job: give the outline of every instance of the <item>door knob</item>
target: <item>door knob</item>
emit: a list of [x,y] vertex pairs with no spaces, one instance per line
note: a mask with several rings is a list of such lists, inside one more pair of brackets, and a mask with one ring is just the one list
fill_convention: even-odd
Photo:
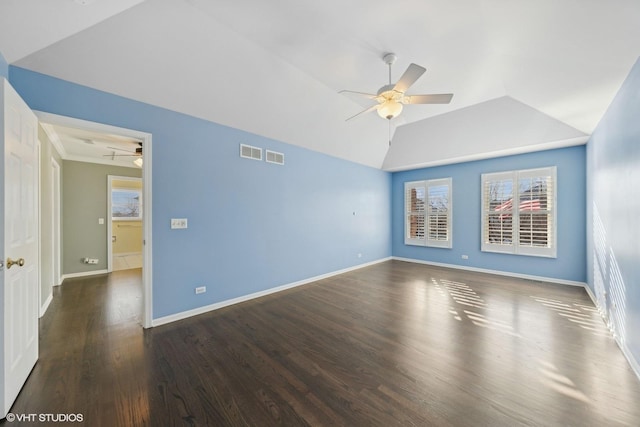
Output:
[[7,263],[6,261],[7,267],[7,269],[9,269],[14,265],[16,265],[20,267],[24,266],[25,262],[24,258],[20,258],[16,260],[12,260],[11,258],[7,258]]

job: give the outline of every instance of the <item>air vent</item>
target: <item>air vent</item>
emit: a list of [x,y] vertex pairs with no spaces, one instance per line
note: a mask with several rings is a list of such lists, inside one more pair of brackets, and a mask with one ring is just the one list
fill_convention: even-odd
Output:
[[240,156],[243,158],[247,158],[256,160],[261,161],[262,159],[262,149],[260,148],[247,145],[243,144],[240,144]]
[[284,154],[282,153],[277,152],[269,150],[266,150],[266,160],[267,162],[282,165],[284,164]]

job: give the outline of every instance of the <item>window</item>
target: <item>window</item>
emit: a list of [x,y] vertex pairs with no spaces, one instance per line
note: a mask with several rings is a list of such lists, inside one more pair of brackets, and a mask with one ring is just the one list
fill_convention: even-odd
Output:
[[452,248],[452,215],[451,196],[452,182],[451,178],[409,182],[405,182],[405,244],[448,248]]
[[112,189],[112,220],[142,220],[142,215],[141,190],[135,189]]
[[556,167],[485,174],[482,175],[482,251],[497,252],[537,256],[556,257]]

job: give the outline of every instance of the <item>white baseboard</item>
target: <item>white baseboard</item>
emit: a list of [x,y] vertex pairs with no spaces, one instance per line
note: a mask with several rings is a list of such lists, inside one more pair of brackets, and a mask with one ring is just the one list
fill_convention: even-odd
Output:
[[[618,346],[621,350],[628,362],[630,366],[640,381],[640,364],[635,358],[629,349],[625,344],[621,342],[618,336],[612,333],[613,336]],[[598,308],[600,314],[605,324],[608,325],[608,319],[602,314],[606,312],[599,306],[596,298],[589,286],[585,285],[586,290],[595,307]]]
[[551,278],[547,277],[509,272],[465,266],[427,261],[415,259],[398,257],[392,257],[392,259],[402,261],[423,264],[435,266],[462,270],[476,272],[498,275],[519,278],[538,281],[552,283],[582,287],[588,287],[585,282],[572,281],[563,279]]
[[[592,301],[595,307],[602,313],[601,307],[598,306],[595,296],[592,292],[587,283],[574,281],[522,274],[493,270],[462,266],[451,264],[439,263],[400,257],[392,257],[392,259],[402,261],[429,265],[469,271],[493,274],[512,277],[521,278],[539,281],[562,284],[566,285],[583,287]],[[640,365],[626,345],[620,342],[619,337],[615,336],[615,340],[635,374],[640,380]],[[608,319],[603,319],[606,325]]]
[[64,274],[61,277],[61,284],[67,279],[73,278],[86,277],[98,275],[107,274],[109,273],[109,271],[105,269],[106,270],[99,270],[83,272]]
[[53,294],[51,293],[50,293],[47,298],[44,302],[40,308],[39,318],[40,317],[41,318],[46,312],[53,298]]
[[283,285],[235,298],[208,305],[167,316],[152,320],[152,327],[160,326],[166,324],[226,307],[232,305],[279,292],[300,286],[345,273],[387,261],[393,259],[390,257],[385,258],[324,274],[299,281]]
[[620,342],[618,337],[615,337],[616,342],[622,351],[630,366],[640,381],[640,365],[631,352],[628,347]]

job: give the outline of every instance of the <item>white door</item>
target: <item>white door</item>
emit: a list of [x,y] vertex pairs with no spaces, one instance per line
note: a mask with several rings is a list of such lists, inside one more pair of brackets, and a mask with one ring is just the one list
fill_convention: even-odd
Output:
[[5,417],[35,364],[38,357],[38,285],[39,281],[38,220],[38,195],[37,118],[6,80],[2,78],[3,131],[4,161],[4,252],[0,251],[4,263],[3,273],[3,299],[2,364],[3,372],[1,390],[2,417]]

